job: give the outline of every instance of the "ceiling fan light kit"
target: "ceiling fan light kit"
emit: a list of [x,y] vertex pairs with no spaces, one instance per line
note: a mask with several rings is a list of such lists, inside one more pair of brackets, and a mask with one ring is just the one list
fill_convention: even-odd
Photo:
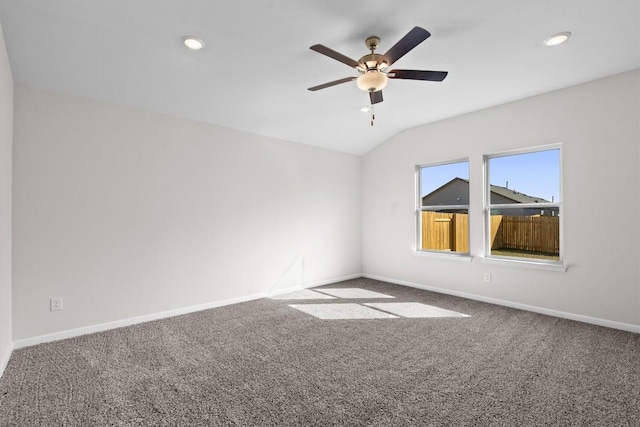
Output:
[[356,80],[357,85],[360,90],[367,92],[376,92],[382,90],[387,84],[388,79],[387,75],[382,72],[375,70],[367,71],[360,75]]
[[[433,81],[442,82],[449,72],[443,71],[430,71],[394,69],[387,72],[387,68],[429,37],[430,33],[426,30],[416,26],[393,46],[383,55],[374,52],[380,44],[380,37],[372,36],[365,40],[365,44],[370,51],[370,53],[361,57],[358,61],[352,59],[323,45],[317,44],[310,47],[310,49],[343,63],[355,69],[359,73],[359,77],[348,77],[308,88],[311,92],[356,80],[357,87],[361,90],[369,93],[371,106],[383,101],[382,91],[387,85],[389,79],[399,79]],[[371,107],[372,125],[375,118]]]

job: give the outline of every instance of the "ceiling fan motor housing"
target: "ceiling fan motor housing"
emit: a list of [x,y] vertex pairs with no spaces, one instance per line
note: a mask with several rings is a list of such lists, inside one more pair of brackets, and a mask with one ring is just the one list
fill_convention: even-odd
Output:
[[358,77],[356,82],[359,89],[366,92],[376,92],[382,90],[387,84],[387,75],[381,70],[384,68],[381,61],[382,55],[373,52],[381,40],[377,37],[371,37],[366,40],[366,45],[370,48],[372,53],[365,55],[359,59],[357,69],[362,74]]
[[382,55],[374,53],[368,54],[359,59],[359,64],[358,71],[362,72],[375,70],[379,72],[382,68],[380,62]]

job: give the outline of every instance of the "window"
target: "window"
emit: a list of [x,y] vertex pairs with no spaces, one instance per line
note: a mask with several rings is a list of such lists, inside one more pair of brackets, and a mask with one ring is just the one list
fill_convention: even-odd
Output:
[[469,200],[469,164],[468,160],[457,161],[421,166],[417,166],[418,184],[418,203],[417,218],[418,224],[417,249],[427,251],[436,251],[446,253],[469,254],[468,222]]
[[562,263],[562,243],[561,206],[562,202],[561,181],[561,160],[560,145],[555,145],[542,148],[485,156],[486,185],[485,192],[485,256],[506,259],[547,263]]

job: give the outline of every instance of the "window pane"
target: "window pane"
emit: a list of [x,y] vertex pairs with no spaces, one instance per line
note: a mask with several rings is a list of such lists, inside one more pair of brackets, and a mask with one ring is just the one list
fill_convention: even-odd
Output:
[[465,253],[469,252],[468,245],[468,215],[466,211],[462,212],[424,210],[421,212],[422,218],[421,248],[425,250]]
[[560,202],[560,149],[548,150],[493,158],[489,158],[489,181],[491,185],[490,204],[533,203],[541,203]]
[[556,207],[551,215],[529,214],[517,208],[492,210],[490,218],[491,240],[490,254],[494,256],[501,256],[525,258],[540,260],[560,261],[560,244],[559,240],[560,233],[559,212]]
[[469,161],[451,163],[420,167],[420,197],[422,208],[420,214],[422,228],[420,232],[420,248],[426,250],[459,253],[468,253],[468,216],[469,194]]
[[420,183],[422,206],[463,205],[469,205],[469,165],[468,161],[439,165],[422,167],[420,170]]

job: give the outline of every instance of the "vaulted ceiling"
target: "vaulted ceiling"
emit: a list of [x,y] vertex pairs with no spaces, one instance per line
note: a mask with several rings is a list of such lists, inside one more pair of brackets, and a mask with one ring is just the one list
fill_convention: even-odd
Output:
[[[404,129],[634,69],[640,67],[640,3],[636,0],[547,0],[525,1],[503,0],[403,0],[399,1],[357,0],[228,0],[0,0],[0,16],[15,83],[200,121],[283,139],[361,155]],[[363,41],[372,34],[381,38],[379,53],[383,53],[416,25],[426,29],[433,35],[393,65],[397,68],[449,71],[448,77],[441,83],[392,79],[384,91],[384,102],[376,106],[376,126],[369,126],[370,116],[359,109],[369,104],[368,96],[352,82],[311,93],[307,87],[358,74],[354,69],[308,49],[318,42],[356,60],[368,52]],[[543,38],[564,30],[573,34],[567,43],[552,48],[542,45]],[[196,35],[205,41],[204,50],[188,51],[181,42],[184,35]]]

